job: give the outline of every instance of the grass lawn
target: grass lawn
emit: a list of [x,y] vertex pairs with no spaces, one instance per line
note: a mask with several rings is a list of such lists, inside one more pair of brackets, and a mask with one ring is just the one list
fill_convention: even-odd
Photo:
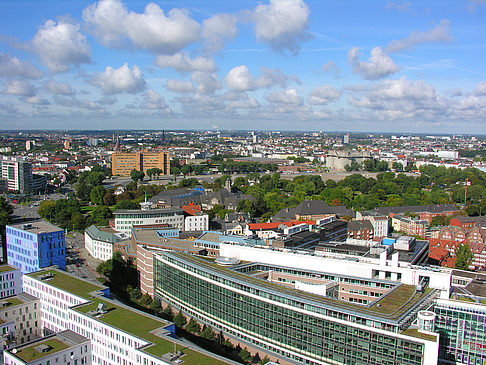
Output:
[[6,272],[14,270],[15,268],[9,265],[0,265],[0,272]]
[[402,285],[389,294],[385,296],[374,305],[371,307],[375,311],[381,313],[388,314],[392,313],[414,296],[414,300],[420,296],[415,294],[415,286],[402,284]]
[[469,302],[475,302],[475,300],[471,298],[463,296],[457,296],[456,299],[460,301]]
[[402,334],[419,338],[424,339],[430,341],[436,342],[437,338],[436,336],[423,333],[419,332],[417,329],[413,329],[409,328],[402,332]]
[[47,284],[52,285],[68,292],[85,298],[89,298],[91,297],[88,293],[98,290],[103,288],[103,287],[81,280],[69,275],[62,273],[58,271],[43,271],[35,273],[29,275],[33,277],[38,277],[44,275],[48,273],[54,274],[54,277],[46,281]]
[[18,305],[24,303],[23,301],[17,298],[8,298],[10,299],[6,299],[0,300],[0,302],[7,303],[7,307]]
[[[122,306],[115,305],[97,298],[92,303],[76,308],[80,313],[86,313],[97,308],[99,303],[105,303],[107,307],[107,313],[102,316],[99,320],[112,326],[132,334],[154,344],[144,348],[146,352],[159,357],[167,353],[174,351],[174,342],[157,336],[149,332],[162,327],[170,323],[161,319],[132,310],[130,310]],[[183,357],[184,364],[193,365],[217,365],[225,363],[213,358],[197,352],[180,345],[176,345],[176,350],[181,350],[187,355]]]
[[[42,342],[38,342],[31,346],[19,349],[15,355],[26,362],[30,362],[37,359],[47,356],[49,356],[56,352],[60,351],[69,347],[68,345],[54,338]],[[39,352],[34,348],[42,344],[43,345],[47,345],[51,347],[51,349],[45,352]]]

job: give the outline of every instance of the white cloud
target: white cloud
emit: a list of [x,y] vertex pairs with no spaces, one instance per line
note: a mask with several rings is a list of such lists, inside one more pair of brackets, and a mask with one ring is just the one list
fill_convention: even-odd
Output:
[[50,102],[47,100],[42,98],[38,95],[35,95],[31,96],[27,96],[22,99],[27,103],[37,105],[50,105]]
[[39,55],[40,61],[52,72],[66,72],[73,66],[77,67],[85,63],[90,63],[91,49],[86,40],[86,36],[79,32],[79,25],[62,20],[57,23],[48,19],[35,35],[31,42],[32,50]]
[[252,15],[255,26],[256,37],[260,41],[268,44],[274,49],[280,51],[288,50],[292,52],[298,51],[300,47],[300,43],[310,37],[307,30],[308,29],[310,10],[303,0],[271,0],[268,5],[262,4],[257,6]]
[[394,9],[400,11],[405,11],[410,7],[411,3],[409,2],[398,3],[390,1],[387,1],[386,8],[387,10]]
[[184,93],[187,92],[191,92],[195,89],[194,88],[193,84],[189,81],[177,80],[168,80],[166,84],[166,88],[171,91]]
[[300,97],[295,89],[289,89],[283,92],[274,92],[266,96],[267,101],[273,103],[291,105],[302,105],[303,101],[302,97]]
[[372,49],[370,57],[367,62],[359,61],[359,50],[357,47],[353,47],[348,53],[348,61],[353,67],[353,72],[361,74],[365,79],[372,80],[378,79],[394,73],[398,71],[398,67],[394,63],[392,59],[382,51],[381,47],[376,47]]
[[446,19],[440,20],[440,24],[429,30],[428,31],[420,32],[417,31],[411,32],[410,36],[404,39],[391,41],[386,48],[386,52],[399,52],[406,49],[413,49],[417,45],[427,43],[450,43],[453,39],[450,33],[450,21]]
[[3,91],[4,94],[11,95],[16,95],[29,97],[34,96],[37,92],[35,87],[25,80],[7,80],[5,85],[5,89]]
[[163,110],[170,111],[165,101],[160,94],[151,89],[148,89],[146,94],[144,98],[145,98],[143,105],[145,108],[153,110]]
[[[256,81],[257,87],[264,88],[269,88],[277,85],[281,87],[286,87],[289,79],[280,69],[274,68],[267,68],[263,66],[261,67],[262,74]],[[296,77],[293,81],[300,82]]]
[[212,72],[218,70],[214,59],[199,56],[194,58],[190,58],[186,52],[182,52],[172,55],[160,55],[156,57],[154,64],[158,66],[163,68],[167,67],[171,67],[180,72],[191,72],[195,71]]
[[120,0],[101,0],[97,3],[89,6],[83,12],[83,18],[94,35],[106,46],[117,47],[123,46],[125,40],[129,39],[134,47],[149,50],[157,53],[172,54],[178,52],[189,44],[199,40],[200,32],[200,25],[190,17],[186,10],[174,8],[166,14],[156,3],[149,3],[145,8],[143,13],[129,12]]
[[262,67],[262,75],[256,79],[253,76],[245,65],[235,67],[229,71],[225,78],[225,80],[227,87],[233,90],[244,91],[254,90],[258,88],[269,88],[278,85],[282,87],[286,87],[289,78],[279,69],[273,69]]
[[479,82],[475,90],[474,91],[475,95],[479,96],[483,96],[486,95],[486,82],[484,81],[480,81],[482,82]]
[[374,84],[366,90],[360,95],[362,91],[358,91],[358,95],[349,95],[348,100],[349,104],[363,111],[369,110],[368,116],[369,120],[377,119],[382,120],[415,120],[419,118],[424,121],[429,121],[435,118],[441,118],[445,115],[449,115],[450,110],[449,106],[450,102],[436,92],[433,87],[422,80],[414,81],[407,80],[405,76],[397,80],[386,80],[378,84]]
[[232,40],[238,35],[237,18],[235,15],[227,14],[217,14],[203,21],[202,32],[201,34],[204,41],[206,50],[210,52],[215,52],[225,47],[224,46],[225,40]]
[[309,102],[310,104],[319,105],[326,104],[330,102],[338,99],[341,95],[340,91],[330,85],[325,85],[323,86],[319,86],[312,90],[310,95]]
[[0,52],[0,77],[23,77],[33,79],[37,79],[43,77],[43,72],[30,62],[24,62],[16,57],[10,57],[8,54]]
[[191,80],[197,84],[196,90],[202,94],[210,94],[222,88],[221,82],[219,81],[216,73],[212,73],[196,71],[191,74]]
[[232,101],[228,103],[228,107],[234,109],[255,109],[260,107],[260,105],[258,101],[254,98],[250,98],[246,100],[240,100]]
[[69,84],[57,82],[53,80],[50,80],[46,83],[45,88],[51,93],[61,95],[73,95],[73,92]]
[[120,68],[116,69],[108,66],[103,73],[96,74],[92,79],[92,83],[101,87],[103,93],[107,94],[130,93],[136,93],[145,89],[146,83],[140,70],[135,64],[131,70],[125,62]]
[[255,81],[248,69],[245,65],[235,67],[229,71],[225,78],[225,81],[228,88],[241,91],[252,90],[255,88]]
[[334,62],[335,61],[329,61],[322,66],[322,70],[325,72],[333,71],[336,75],[340,73],[340,69],[336,65]]

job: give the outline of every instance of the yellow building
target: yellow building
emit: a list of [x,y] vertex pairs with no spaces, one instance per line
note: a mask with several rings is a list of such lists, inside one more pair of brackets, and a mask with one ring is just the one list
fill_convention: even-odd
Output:
[[145,172],[149,169],[154,168],[159,168],[162,172],[161,174],[167,175],[170,174],[170,157],[169,153],[163,152],[157,152],[142,151],[138,152],[114,152],[112,155],[112,175],[126,176],[130,176],[130,172],[134,169]]

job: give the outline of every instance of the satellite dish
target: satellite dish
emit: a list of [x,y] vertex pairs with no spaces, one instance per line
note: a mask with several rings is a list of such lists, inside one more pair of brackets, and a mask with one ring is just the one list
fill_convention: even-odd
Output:
[[17,349],[14,348],[12,351],[13,354],[16,354],[17,353]]

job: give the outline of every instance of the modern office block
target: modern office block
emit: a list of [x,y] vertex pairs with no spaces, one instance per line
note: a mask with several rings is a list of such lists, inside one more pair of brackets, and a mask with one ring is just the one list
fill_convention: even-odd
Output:
[[[438,336],[434,334],[425,335],[408,326],[418,311],[429,305],[439,291],[430,288],[418,293],[415,287],[386,281],[366,280],[284,267],[254,263],[231,266],[218,266],[215,262],[180,253],[164,252],[154,255],[154,284],[155,296],[179,308],[189,315],[220,330],[226,335],[269,353],[291,363],[304,364],[370,364],[395,365],[436,364],[438,359]],[[362,293],[355,289],[353,296],[341,299],[351,291],[350,283],[361,286]],[[281,274],[282,284],[275,282],[268,277],[275,272]],[[367,299],[361,303],[357,300],[364,295]],[[323,290],[319,295],[314,292],[318,289]],[[320,284],[314,281],[319,276]]]
[[66,270],[65,251],[65,234],[64,230],[49,223],[43,220],[39,220],[28,224],[24,224],[6,225],[7,260],[9,264],[20,269],[23,274],[40,270],[42,268],[57,265],[61,270]]
[[177,360],[176,354],[172,353],[176,342],[178,350],[182,350],[184,363],[191,364],[202,364],[221,365],[226,363],[216,356],[201,351],[187,343],[183,343],[173,339],[175,328],[173,323],[126,306],[117,301],[109,300],[109,288],[104,286],[92,283],[56,269],[45,270],[23,276],[23,287],[26,292],[40,299],[42,308],[41,317],[44,329],[55,332],[70,330],[91,340],[91,360],[93,364],[105,365],[109,364],[136,365],[160,365],[175,364],[168,359]]
[[486,364],[486,306],[480,304],[468,302],[452,300],[438,299],[435,304],[434,310],[436,314],[435,329],[440,335],[440,340],[439,355],[445,362],[453,364],[476,364],[481,365]]
[[6,156],[1,156],[0,165],[1,163],[1,177],[7,181],[8,190],[12,191],[16,191],[20,193],[25,193],[31,191],[32,179],[32,163],[25,161],[22,157]]

